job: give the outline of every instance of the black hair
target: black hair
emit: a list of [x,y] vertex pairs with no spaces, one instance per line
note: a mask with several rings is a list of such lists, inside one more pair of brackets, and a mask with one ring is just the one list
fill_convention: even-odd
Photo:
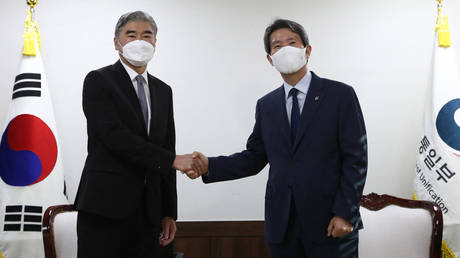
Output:
[[290,20],[284,19],[277,19],[265,29],[264,40],[264,45],[266,53],[269,54],[271,53],[270,42],[270,37],[272,33],[276,30],[284,28],[290,29],[293,32],[299,35],[305,47],[309,45],[309,41],[307,33],[305,31],[304,27],[298,23]]

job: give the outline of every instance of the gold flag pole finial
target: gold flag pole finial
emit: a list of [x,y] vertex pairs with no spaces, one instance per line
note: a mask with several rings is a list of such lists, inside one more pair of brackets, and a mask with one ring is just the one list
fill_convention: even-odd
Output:
[[34,7],[38,4],[38,0],[26,0],[27,4],[31,9],[36,8]]
[[26,10],[27,14],[26,22],[25,27],[25,31],[23,36],[24,40],[24,44],[23,55],[26,56],[37,56],[37,46],[39,51],[41,51],[41,45],[40,34],[38,24],[33,18],[34,9],[38,3],[38,0],[25,0],[30,9]]
[[37,7],[38,1],[39,0],[26,0],[26,2],[29,7],[29,9],[32,15],[32,19],[33,21],[33,16],[35,9],[36,5]]
[[442,1],[444,0],[435,0],[437,1],[438,11],[439,12],[441,10],[442,6]]

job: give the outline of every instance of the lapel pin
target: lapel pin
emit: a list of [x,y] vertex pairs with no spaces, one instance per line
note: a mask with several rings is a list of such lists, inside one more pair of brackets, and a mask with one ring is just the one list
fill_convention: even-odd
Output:
[[320,97],[318,96],[316,96],[315,99],[315,101],[318,101]]

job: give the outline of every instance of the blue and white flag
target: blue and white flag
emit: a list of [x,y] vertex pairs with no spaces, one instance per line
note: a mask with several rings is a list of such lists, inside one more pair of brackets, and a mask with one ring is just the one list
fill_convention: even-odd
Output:
[[460,70],[456,60],[456,54],[450,43],[450,35],[446,16],[440,12],[437,25],[433,57],[431,85],[427,92],[423,130],[417,149],[418,155],[416,166],[416,175],[414,185],[416,199],[432,201],[438,204],[443,214],[444,223],[442,252],[444,258],[451,258],[460,257],[460,125]]

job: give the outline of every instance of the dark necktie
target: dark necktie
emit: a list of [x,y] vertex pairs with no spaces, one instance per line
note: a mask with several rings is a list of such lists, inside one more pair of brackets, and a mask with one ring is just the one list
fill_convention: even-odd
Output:
[[292,96],[292,100],[291,119],[291,142],[294,143],[300,120],[300,112],[299,105],[297,97],[298,90],[296,88],[292,88],[288,94]]
[[143,84],[143,79],[141,75],[139,75],[135,77],[135,78],[137,82],[138,96],[139,101],[143,115],[144,121],[147,129],[148,127],[148,106],[145,92]]

